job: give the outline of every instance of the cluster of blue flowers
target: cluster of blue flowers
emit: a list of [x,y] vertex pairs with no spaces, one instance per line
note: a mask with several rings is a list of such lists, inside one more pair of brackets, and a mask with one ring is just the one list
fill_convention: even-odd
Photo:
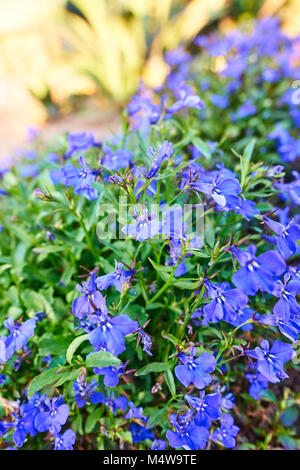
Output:
[[[0,197],[15,210],[20,208],[16,216],[1,221],[0,231],[3,280],[0,284],[0,303],[12,314],[1,323],[7,332],[0,337],[0,382],[7,416],[0,423],[0,443],[5,448],[28,446],[32,437],[44,432],[57,450],[71,450],[75,443],[75,431],[84,436],[82,420],[93,437],[85,442],[88,448],[104,448],[107,444],[122,448],[162,450],[167,448],[197,450],[221,446],[232,449],[246,444],[244,426],[248,410],[243,408],[243,400],[255,400],[258,407],[273,389],[297,370],[295,351],[300,331],[300,307],[296,299],[300,291],[300,221],[298,209],[300,201],[300,174],[296,171],[300,148],[296,130],[300,124],[300,113],[293,94],[276,85],[296,78],[300,71],[299,42],[283,34],[275,18],[258,21],[252,31],[234,30],[224,37],[214,34],[195,38],[194,43],[201,53],[193,58],[182,46],[164,55],[169,71],[164,84],[155,90],[142,83],[126,108],[123,133],[99,144],[91,133],[68,133],[61,150],[51,149],[41,162],[35,149],[25,150],[20,168],[0,169]],[[121,195],[131,203],[130,219],[115,221],[121,233],[119,240],[101,238],[96,230],[103,200],[118,208]],[[47,395],[37,392],[24,403],[19,402],[22,391],[12,387],[12,372],[26,371],[22,385],[35,384],[34,376],[47,377],[38,390],[46,388]],[[205,225],[203,234],[194,231],[196,220],[186,221],[185,204],[194,209],[201,207]],[[17,205],[14,201],[17,190],[14,185],[20,176],[31,184],[29,194],[22,184]],[[7,252],[7,234],[13,239],[22,239],[14,248],[14,257]],[[27,198],[33,208],[28,221],[23,213],[23,201]],[[272,431],[271,439],[279,439],[283,431]],[[33,145],[38,134],[31,129],[29,137]],[[64,393],[57,397],[53,387],[63,387]],[[55,210],[46,211],[45,203],[52,204]],[[17,223],[21,220],[26,229],[18,230]],[[9,295],[2,300],[2,288]],[[46,311],[36,313],[37,305]]]

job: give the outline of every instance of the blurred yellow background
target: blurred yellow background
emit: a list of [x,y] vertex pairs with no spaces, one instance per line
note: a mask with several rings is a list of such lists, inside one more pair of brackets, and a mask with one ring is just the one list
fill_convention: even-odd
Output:
[[27,125],[45,126],[45,136],[67,130],[94,130],[100,138],[112,129],[118,129],[120,109],[135,90],[141,77],[152,86],[160,85],[167,72],[167,67],[163,60],[163,50],[175,48],[179,43],[189,44],[193,37],[201,31],[218,27],[225,32],[236,26],[237,21],[256,16],[260,17],[278,14],[286,31],[291,35],[298,35],[300,31],[300,0],[95,0],[4,0],[0,0],[0,158],[22,145]]

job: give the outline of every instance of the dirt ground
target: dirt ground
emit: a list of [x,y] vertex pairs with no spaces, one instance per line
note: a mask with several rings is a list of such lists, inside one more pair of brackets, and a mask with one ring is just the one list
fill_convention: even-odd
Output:
[[94,101],[89,102],[82,111],[72,114],[50,121],[47,117],[44,107],[36,100],[31,97],[19,84],[13,77],[4,81],[0,82],[0,161],[10,160],[12,155],[19,149],[23,148],[26,142],[27,130],[28,127],[34,125],[40,127],[42,137],[47,141],[51,139],[54,135],[63,133],[67,131],[75,132],[90,131],[94,132],[98,140],[101,140],[112,133],[118,133],[121,128],[120,110],[112,109],[101,110]]

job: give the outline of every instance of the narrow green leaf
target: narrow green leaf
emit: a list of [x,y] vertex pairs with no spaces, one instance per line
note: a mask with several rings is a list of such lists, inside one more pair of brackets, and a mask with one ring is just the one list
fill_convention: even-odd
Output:
[[174,377],[172,371],[169,369],[165,371],[164,374],[166,382],[167,385],[172,395],[172,396],[176,395],[176,389]]
[[137,371],[135,373],[136,376],[146,375],[152,372],[161,372],[165,371],[169,369],[169,365],[167,363],[161,362],[155,362],[148,364],[143,367]]
[[85,334],[75,338],[70,344],[67,350],[66,355],[67,362],[71,364],[72,359],[75,352],[78,348],[84,341],[88,340],[88,334]]

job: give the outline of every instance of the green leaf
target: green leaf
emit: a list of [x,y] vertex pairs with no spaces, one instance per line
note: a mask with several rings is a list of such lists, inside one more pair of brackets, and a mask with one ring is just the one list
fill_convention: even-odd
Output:
[[30,383],[28,389],[28,398],[30,399],[36,392],[40,390],[47,385],[49,385],[55,382],[61,377],[64,372],[65,371],[60,368],[62,367],[54,367],[44,371],[33,379]]
[[65,382],[72,381],[72,382],[76,380],[80,374],[81,370],[81,368],[79,368],[74,370],[63,372],[61,375],[59,379],[55,384],[56,387],[63,385]]
[[104,367],[113,366],[117,367],[121,365],[121,360],[111,354],[111,353],[103,351],[99,351],[97,352],[91,353],[86,359],[86,363],[87,367]]
[[193,137],[192,140],[193,145],[197,147],[197,148],[203,155],[203,156],[209,160],[211,159],[211,150],[207,144],[201,139],[198,137]]
[[56,337],[49,334],[47,334],[42,337],[39,344],[39,355],[41,356],[45,356],[50,354],[53,355],[60,355],[65,353],[68,346],[69,340],[64,336],[60,336]]
[[94,429],[94,428],[101,416],[103,412],[101,408],[100,406],[98,409],[96,407],[87,418],[85,424],[85,431],[87,434],[91,433]]
[[247,145],[242,156],[240,156],[241,168],[241,187],[244,188],[246,179],[248,172],[250,161],[254,151],[255,145],[255,139],[251,139],[249,143]]
[[161,372],[165,371],[169,369],[169,365],[167,363],[161,362],[153,362],[151,363],[146,365],[137,371],[135,373],[136,376],[146,375],[152,372]]
[[67,362],[71,364],[72,359],[75,352],[78,348],[84,341],[88,340],[88,334],[85,334],[75,338],[70,344],[67,350],[66,354],[66,358]]
[[280,416],[280,420],[285,427],[290,427],[294,425],[297,421],[299,416],[299,409],[297,405],[292,405],[283,411]]
[[172,396],[176,395],[176,387],[174,377],[172,372],[169,368],[168,370],[164,372],[165,379],[168,387],[172,395]]

